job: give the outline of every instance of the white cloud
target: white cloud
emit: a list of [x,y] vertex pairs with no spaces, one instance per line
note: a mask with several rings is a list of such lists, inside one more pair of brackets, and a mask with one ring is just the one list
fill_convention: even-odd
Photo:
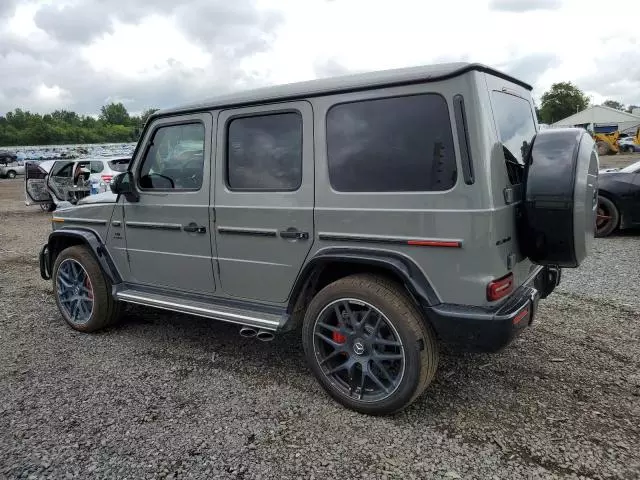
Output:
[[[607,98],[640,105],[640,33],[621,26],[619,22],[603,21],[601,5],[593,0],[450,0],[446,2],[359,0],[185,0],[179,3],[172,0],[12,0],[18,7],[3,10],[9,17],[0,27],[0,111],[20,107],[40,111],[52,105],[39,100],[40,85],[61,89],[56,99],[83,113],[95,112],[107,99],[122,98],[133,112],[152,106],[169,106],[234,89],[302,80],[341,73],[459,60],[485,63],[509,72],[534,85],[537,98],[556,81],[573,81],[598,103]],[[635,11],[635,0],[619,0],[616,5],[617,12]],[[69,30],[83,18],[92,18],[79,27]]]

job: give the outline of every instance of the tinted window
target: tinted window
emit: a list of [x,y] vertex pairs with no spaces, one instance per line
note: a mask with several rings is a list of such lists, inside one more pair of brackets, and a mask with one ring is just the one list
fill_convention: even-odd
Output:
[[523,163],[524,156],[532,139],[536,132],[532,108],[529,102],[523,98],[499,91],[493,91],[493,95],[492,99],[494,115],[498,130],[500,140],[504,146],[515,158],[518,162]]
[[92,174],[94,174],[101,173],[104,169],[104,165],[102,161],[91,161],[90,166],[90,170]]
[[332,187],[339,191],[440,191],[450,189],[456,182],[457,172],[450,121],[446,102],[441,96],[433,94],[420,95],[363,101],[335,106],[327,113],[327,143],[329,174]]
[[140,186],[144,189],[162,189],[197,190],[201,187],[203,178],[204,160],[205,130],[203,125],[199,123],[160,127],[154,132],[153,137],[142,164],[140,175]]
[[296,113],[284,113],[233,119],[229,124],[227,146],[227,179],[230,189],[273,190],[294,190],[300,187],[302,176],[302,117]]

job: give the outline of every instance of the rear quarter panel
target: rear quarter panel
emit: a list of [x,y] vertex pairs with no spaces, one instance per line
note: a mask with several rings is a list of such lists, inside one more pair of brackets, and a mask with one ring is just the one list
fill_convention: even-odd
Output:
[[[316,239],[308,259],[327,247],[346,247],[392,251],[410,257],[423,271],[441,302],[471,305],[486,305],[486,286],[490,281],[507,273],[507,254],[516,249],[513,208],[505,206],[501,195],[505,185],[506,170],[502,179],[494,179],[492,162],[504,161],[492,122],[492,116],[482,110],[490,108],[483,74],[474,71],[454,79],[411,86],[388,88],[312,99],[315,122],[316,201],[315,222]],[[418,93],[439,93],[447,100],[458,171],[457,182],[450,190],[442,192],[414,192],[354,193],[337,192],[331,186],[328,173],[325,116],[332,105],[344,102]],[[463,94],[469,127],[469,138],[475,172],[475,183],[466,186],[462,177],[459,141],[457,137],[452,98],[457,94]],[[459,240],[462,248],[425,247],[389,243],[390,239],[420,239]],[[523,263],[516,273],[517,281],[524,281],[530,265]],[[349,236],[360,236],[370,238],[366,242],[350,240]],[[331,239],[341,234],[348,237],[337,242]]]

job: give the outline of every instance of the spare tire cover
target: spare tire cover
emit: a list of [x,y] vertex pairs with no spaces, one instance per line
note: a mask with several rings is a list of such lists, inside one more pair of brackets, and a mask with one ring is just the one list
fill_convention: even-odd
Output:
[[585,130],[576,128],[550,129],[539,132],[534,138],[525,170],[524,224],[521,246],[526,254],[534,263],[572,268],[578,267],[591,250],[595,230],[597,199],[597,186],[599,163],[593,139]]

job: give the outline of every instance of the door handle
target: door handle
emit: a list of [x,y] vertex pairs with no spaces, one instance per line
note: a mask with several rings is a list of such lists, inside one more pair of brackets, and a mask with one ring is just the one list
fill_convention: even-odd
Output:
[[196,223],[192,222],[187,225],[183,225],[183,229],[185,232],[192,233],[206,233],[206,227],[204,226],[197,225]]
[[288,228],[287,230],[283,230],[279,232],[280,237],[285,239],[300,240],[306,240],[310,237],[308,232],[300,231],[294,228]]

